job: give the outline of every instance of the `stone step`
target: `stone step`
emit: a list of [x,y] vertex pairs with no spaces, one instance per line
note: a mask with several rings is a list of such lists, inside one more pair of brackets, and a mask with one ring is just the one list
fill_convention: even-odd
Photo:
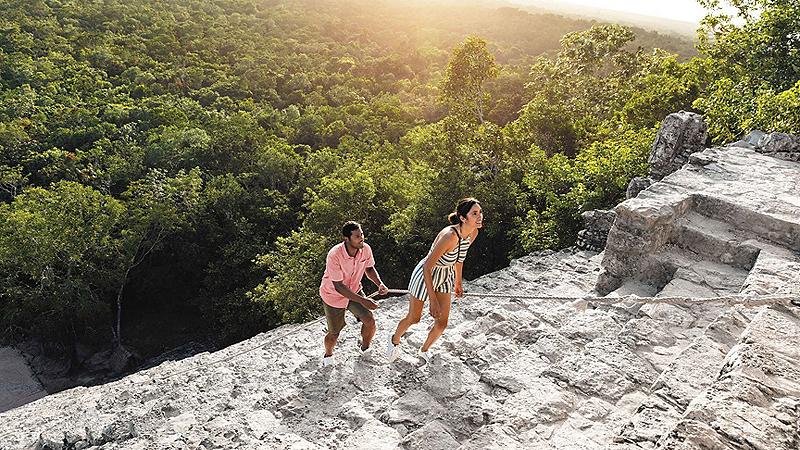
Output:
[[781,248],[770,246],[764,246],[750,271],[741,291],[742,293],[755,294],[792,293],[800,295],[800,254]]
[[[748,276],[747,270],[731,265],[711,260],[690,250],[672,245],[668,245],[651,257],[654,265],[660,265],[666,281],[660,292],[660,296],[670,296],[677,295],[703,297],[711,297],[739,292]],[[681,291],[679,284],[686,281],[698,286],[694,291]]]
[[753,265],[760,250],[752,244],[747,235],[730,224],[701,215],[695,212],[690,212],[683,217],[676,221],[676,226],[671,239],[672,243],[679,247],[688,249],[702,256],[706,259],[723,263],[748,271]]
[[[526,441],[522,448],[561,448],[566,442],[580,443],[580,448],[600,449],[609,443],[615,425],[638,404],[639,388],[652,385],[659,372],[618,338],[622,328],[615,313],[599,309],[589,309],[580,315],[569,303],[542,300],[487,298],[474,303],[483,308],[471,322],[458,323],[452,333],[443,336],[443,346],[451,355],[456,355],[469,367],[478,372],[485,391],[504,405],[503,410],[510,419],[493,425],[499,427],[511,427],[529,438],[537,438],[534,442]],[[524,293],[583,296],[590,291],[597,273],[591,260],[587,265],[584,255],[572,255],[554,261],[549,270],[541,272]],[[576,266],[580,259],[584,259],[580,270],[564,278],[565,269]],[[525,286],[521,284],[507,290],[513,292]],[[478,432],[482,443],[486,438],[482,432]]]
[[[653,297],[658,291],[657,287],[644,281],[627,280],[624,284],[604,297],[615,297],[636,296],[640,297]],[[638,313],[643,304],[634,300],[625,300],[614,304],[597,306],[601,309],[612,311],[617,315],[622,317],[627,316],[627,320],[633,319]]]
[[[686,306],[663,304],[644,305],[639,310],[640,319],[631,322],[633,329],[642,327],[641,321],[651,322],[644,328],[659,332],[653,338],[658,345],[649,350],[645,347],[639,352],[662,372],[649,390],[649,395],[615,437],[616,443],[638,445],[644,448],[652,448],[661,437],[679,421],[688,403],[715,379],[722,365],[726,354],[750,319],[738,308],[732,309],[717,303],[710,302],[703,305]],[[662,260],[672,274],[672,278],[656,296],[661,297],[712,297],[739,292],[749,273],[738,267],[707,260],[709,252],[702,256],[689,249],[671,245],[654,257]]]
[[723,368],[710,386],[692,400],[679,420],[659,439],[657,448],[670,450],[696,448],[793,450],[800,447],[800,382],[800,318],[796,308],[762,307],[741,336],[740,340],[726,355]]
[[800,218],[796,215],[772,215],[737,205],[717,197],[701,195],[695,195],[694,199],[696,211],[704,216],[720,222],[724,222],[737,229],[751,233],[759,238],[796,251],[800,251]]
[[671,361],[669,365],[658,377],[650,388],[648,397],[642,402],[628,422],[623,425],[614,439],[617,443],[635,444],[645,448],[653,448],[657,442],[679,422],[690,402],[705,390],[717,377],[724,364],[726,355],[736,343],[739,336],[747,326],[748,318],[740,312],[739,308],[729,308],[706,327],[704,333],[696,338]]
[[667,267],[667,269],[674,273],[677,269],[682,268],[693,270],[701,270],[705,273],[715,272],[727,276],[733,276],[746,277],[749,269],[744,269],[728,264],[708,259],[702,255],[687,249],[679,247],[675,245],[665,245],[661,250],[651,257]]
[[607,297],[621,297],[633,295],[640,297],[650,297],[655,295],[658,291],[657,287],[642,281],[638,281],[628,280],[620,287],[606,296]]
[[730,293],[738,292],[747,276],[747,270],[717,261],[711,257],[699,254],[688,248],[679,246],[674,243],[666,243],[657,251],[641,259],[638,263],[640,267],[637,273],[626,281],[636,284],[653,286],[656,292],[663,291],[676,276],[698,284],[707,284],[711,290]]
[[[680,267],[674,272],[672,280],[655,296],[660,297],[688,297],[712,299],[716,297],[739,293],[749,273],[735,267],[703,260],[700,260],[687,267]],[[659,313],[663,315],[666,309],[675,312],[678,308],[684,313],[680,314],[674,314],[677,319],[682,316],[693,317],[691,325],[695,329],[703,329],[719,315],[721,304],[712,301],[705,303],[695,304],[690,307],[681,305],[646,305],[641,312],[652,315],[655,310],[662,309]],[[689,327],[688,323],[677,324],[684,328]]]
[[[527,375],[555,382],[572,395],[571,408],[562,409],[563,421],[553,425],[553,437],[548,442],[553,443],[557,436],[568,431],[574,439],[603,448],[644,448],[653,447],[664,431],[679,420],[682,411],[694,395],[702,390],[717,374],[727,351],[721,344],[734,345],[735,337],[744,327],[735,328],[735,321],[723,316],[706,329],[706,335],[695,342],[688,338],[693,327],[699,326],[695,320],[684,321],[685,329],[672,324],[669,317],[634,316],[626,322],[611,310],[596,308],[579,315],[573,314],[557,328],[539,332],[535,343],[529,346],[523,359],[529,362],[518,367],[506,362],[487,371],[494,383],[505,384],[510,390],[531,389],[517,380],[526,377],[526,367],[537,369]],[[605,405],[614,413],[599,416],[587,405]],[[628,289],[643,293],[653,287],[629,285]],[[661,353],[664,360],[659,366],[649,355]],[[681,330],[683,334],[673,335],[669,329]],[[546,357],[548,363],[544,364],[535,355]],[[686,378],[697,384],[681,385]],[[618,432],[625,429],[627,434],[623,439]],[[698,369],[698,361],[705,365]]]
[[[538,376],[551,379],[573,391],[577,397],[575,404],[593,402],[608,405],[616,412],[604,418],[587,416],[578,408],[570,414],[567,424],[572,424],[572,435],[585,435],[605,446],[611,445],[614,432],[634,410],[662,370],[643,354],[640,348],[662,345],[661,350],[681,345],[677,338],[665,331],[669,326],[663,318],[637,317],[636,312],[624,314],[619,313],[626,305],[606,305],[578,314],[572,313],[551,332],[541,333],[531,349],[533,354],[545,355],[550,364],[537,372]],[[656,288],[645,284],[629,283],[617,290],[617,295],[628,295],[653,296]],[[670,348],[667,353],[670,361],[681,348]],[[584,430],[590,422],[600,422]]]
[[[721,306],[705,308],[700,316],[668,304],[663,307],[681,310],[650,315],[634,311],[622,315],[617,311],[625,306],[602,306],[579,315],[562,304],[543,305],[532,303],[526,305],[525,314],[532,313],[542,319],[538,326],[519,333],[524,327],[517,323],[516,312],[500,321],[490,312],[470,326],[474,333],[482,330],[507,336],[504,354],[498,353],[489,340],[480,354],[485,362],[479,369],[484,373],[482,380],[493,389],[501,388],[511,392],[510,398],[515,398],[547,380],[553,381],[572,396],[565,406],[562,395],[554,399],[561,410],[558,423],[548,424],[553,430],[551,443],[567,429],[576,440],[580,436],[603,447],[610,445],[622,446],[625,442],[612,443],[612,438],[632,417],[640,418],[633,432],[646,437],[639,442],[654,446],[664,430],[680,418],[680,414],[694,394],[704,388],[717,373],[727,350],[718,348],[712,331],[723,328],[723,317],[707,327],[720,314]],[[669,290],[685,287],[700,278],[713,278],[713,288],[696,283],[691,292],[706,289],[703,296],[713,296],[739,288],[748,273],[743,270],[705,260],[694,253],[675,248],[683,254],[683,267],[676,268],[672,285],[661,291],[661,296],[684,294]],[[652,285],[631,282],[618,289],[617,295],[652,296],[657,289]],[[606,417],[588,417],[580,406],[588,401],[610,406],[616,412]],[[691,376],[697,359],[707,364],[701,374],[694,377],[698,384],[681,391],[680,381]],[[560,260],[552,270],[539,273],[539,281],[554,282],[550,277],[561,271],[558,265],[568,264],[568,260]],[[659,395],[651,392],[660,380]],[[464,347],[463,343],[455,343],[450,350]],[[529,345],[519,338],[527,335]],[[538,293],[552,292],[539,287]],[[492,360],[492,354],[502,357]],[[708,352],[716,358],[706,357]]]

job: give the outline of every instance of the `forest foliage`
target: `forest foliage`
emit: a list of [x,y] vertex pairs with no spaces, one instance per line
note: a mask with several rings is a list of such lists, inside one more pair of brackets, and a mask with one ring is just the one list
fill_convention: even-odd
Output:
[[307,320],[321,314],[317,291],[327,249],[339,240],[338,229],[345,220],[361,221],[376,255],[379,271],[389,286],[402,287],[457,199],[469,195],[481,199],[487,224],[465,264],[466,279],[504,267],[510,258],[536,250],[569,246],[574,242],[583,210],[611,207],[622,199],[629,179],[646,173],[646,158],[657,127],[666,114],[683,109],[705,113],[714,143],[731,141],[754,128],[800,133],[800,59],[798,2],[774,0],[733,0],[741,17],[725,17],[714,0],[705,0],[710,14],[701,25],[698,56],[689,43],[654,33],[483,4],[348,0],[221,0],[127,1],[0,0],[0,328],[4,341],[33,337],[67,344],[116,342],[142,348],[156,334],[158,344],[141,350],[150,354],[197,336],[212,336],[223,344],[287,322]]

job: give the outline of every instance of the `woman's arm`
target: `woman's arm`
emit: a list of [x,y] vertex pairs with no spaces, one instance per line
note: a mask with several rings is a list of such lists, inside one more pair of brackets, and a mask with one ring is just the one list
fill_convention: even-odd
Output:
[[455,264],[455,289],[454,287],[456,297],[463,297],[462,273],[463,265],[462,261]]
[[[463,261],[455,263],[455,289],[454,287],[456,297],[463,297],[462,271],[463,269]],[[470,235],[470,243],[474,242],[474,241],[478,234],[478,229],[476,228]]]

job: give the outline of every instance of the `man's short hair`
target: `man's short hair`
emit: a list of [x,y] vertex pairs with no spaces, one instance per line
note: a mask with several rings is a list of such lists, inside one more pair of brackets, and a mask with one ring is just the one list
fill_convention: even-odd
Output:
[[356,230],[361,228],[360,224],[354,221],[348,221],[343,225],[342,230],[342,235],[347,238],[351,237],[352,232]]

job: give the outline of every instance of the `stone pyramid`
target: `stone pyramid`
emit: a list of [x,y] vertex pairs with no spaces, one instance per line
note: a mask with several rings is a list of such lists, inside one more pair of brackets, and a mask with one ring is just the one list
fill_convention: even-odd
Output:
[[[0,448],[164,448],[245,448],[284,449],[352,448],[475,449],[491,448],[560,449],[800,449],[800,307],[788,303],[754,308],[711,300],[694,305],[645,304],[624,298],[614,305],[592,305],[582,313],[564,301],[526,298],[532,296],[580,297],[589,295],[714,297],[734,293],[800,295],[800,164],[792,160],[794,152],[764,151],[764,135],[721,148],[696,148],[705,140],[685,130],[698,129],[694,115],[683,113],[667,118],[652,153],[668,154],[650,180],[637,180],[641,190],[617,207],[603,253],[573,249],[532,254],[514,261],[506,268],[467,283],[464,289],[474,294],[454,305],[449,325],[428,365],[414,355],[431,323],[427,314],[403,341],[401,359],[388,365],[382,351],[388,335],[407,309],[407,297],[385,300],[377,311],[376,349],[364,357],[357,350],[357,327],[350,322],[340,337],[334,366],[320,369],[322,322],[283,326],[217,352],[165,363],[106,385],[68,390],[0,414]],[[681,168],[666,175],[670,161]],[[479,293],[508,294],[505,298],[483,296]]]

